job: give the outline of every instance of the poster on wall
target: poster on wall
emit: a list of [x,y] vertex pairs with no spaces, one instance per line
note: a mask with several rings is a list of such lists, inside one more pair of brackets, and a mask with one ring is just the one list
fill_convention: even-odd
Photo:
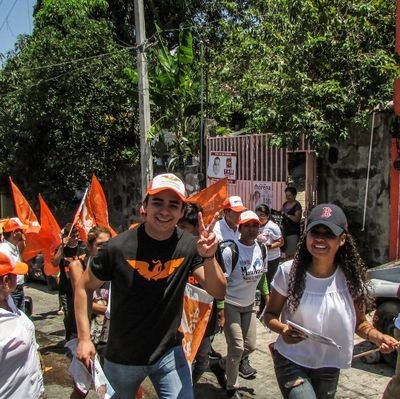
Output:
[[237,156],[236,152],[211,151],[209,155],[208,165],[207,172],[207,176],[212,179],[217,179],[228,178],[229,181],[235,181],[236,179]]
[[253,190],[251,195],[251,199],[253,208],[254,210],[256,206],[260,204],[265,204],[272,209],[273,199],[272,182],[264,182],[258,181],[260,182],[254,182]]

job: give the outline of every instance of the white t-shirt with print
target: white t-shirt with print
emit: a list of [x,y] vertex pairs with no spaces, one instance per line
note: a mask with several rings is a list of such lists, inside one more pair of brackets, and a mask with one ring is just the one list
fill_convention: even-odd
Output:
[[[339,267],[332,276],[325,278],[317,278],[306,272],[305,288],[298,307],[292,315],[285,304],[282,313],[281,319],[283,323],[290,320],[308,329],[331,338],[339,345],[341,349],[319,343],[310,339],[306,339],[296,344],[287,344],[280,335],[275,345],[275,349],[282,355],[295,363],[308,368],[334,367],[339,368],[349,368],[351,364],[354,342],[354,335],[356,324],[356,317],[354,303],[347,286],[345,276],[341,269]],[[272,286],[277,292],[286,297],[288,296],[289,274],[293,260],[280,265],[272,282]]]
[[[269,220],[264,226],[260,226],[258,240],[259,240],[266,245],[269,245],[278,240],[282,237],[282,233],[280,227],[276,223],[271,220]],[[280,258],[281,254],[280,248],[268,249],[268,260],[271,261]]]
[[227,278],[227,292],[225,298],[225,302],[229,303],[236,306],[246,307],[251,305],[254,301],[257,286],[264,272],[267,272],[267,259],[263,260],[261,248],[257,243],[251,246],[247,246],[237,241],[239,255],[238,257],[238,261],[232,272],[232,250],[227,246],[223,251],[222,255],[226,269],[225,274]]

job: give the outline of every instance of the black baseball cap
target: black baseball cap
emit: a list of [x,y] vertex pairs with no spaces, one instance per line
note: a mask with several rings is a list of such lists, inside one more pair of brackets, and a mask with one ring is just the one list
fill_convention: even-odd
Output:
[[328,203],[324,204],[320,204],[313,209],[312,210],[309,215],[307,223],[307,232],[314,227],[318,225],[323,225],[327,227],[338,237],[343,231],[347,231],[348,228],[347,219],[342,209],[338,206],[334,204]]

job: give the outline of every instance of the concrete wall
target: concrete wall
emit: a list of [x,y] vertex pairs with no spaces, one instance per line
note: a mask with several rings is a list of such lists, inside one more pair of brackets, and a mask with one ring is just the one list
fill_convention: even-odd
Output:
[[[140,167],[133,169],[120,170],[112,181],[104,184],[104,188],[107,199],[109,210],[109,218],[111,226],[119,232],[126,230],[131,223],[140,221],[139,210],[142,201],[141,194],[141,186]],[[197,172],[197,164],[192,167],[187,167],[184,173],[175,173],[184,181],[188,195],[190,195],[200,190],[200,185],[199,176]],[[166,172],[164,170],[159,170],[155,169],[154,175]]]
[[361,253],[366,263],[370,266],[387,262],[389,247],[389,179],[390,157],[390,128],[392,120],[392,115],[388,113],[376,113],[375,117],[371,158],[369,186],[367,196],[366,217],[365,228],[363,229],[363,217],[368,168],[368,161],[370,146],[372,116],[370,120],[370,129],[364,131],[354,130],[348,140],[338,145],[332,145],[328,153],[319,160],[318,173],[318,202],[333,202],[343,207],[348,217],[350,231],[356,239]]

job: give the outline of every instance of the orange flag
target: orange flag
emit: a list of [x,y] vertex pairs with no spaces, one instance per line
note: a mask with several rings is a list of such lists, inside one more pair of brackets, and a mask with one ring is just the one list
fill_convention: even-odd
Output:
[[74,219],[73,225],[75,225],[79,231],[82,240],[86,241],[88,232],[92,227],[97,225],[107,227],[109,228],[113,237],[117,234],[116,233],[109,224],[108,215],[108,206],[104,192],[100,184],[95,175],[93,175],[91,183],[89,187],[86,191]]
[[26,234],[31,233],[37,233],[40,229],[40,225],[36,216],[34,212],[26,199],[22,194],[18,187],[12,181],[10,176],[9,179],[13,195],[14,202],[16,213],[18,217],[22,223],[27,225],[30,227],[26,230]]
[[56,249],[61,243],[60,231],[60,227],[58,223],[49,208],[40,194],[39,193],[40,210],[41,226],[41,230],[39,234],[42,238],[42,240],[45,245],[43,249],[44,261],[44,274],[48,276],[56,274],[59,270],[58,271],[58,267],[53,266],[52,261],[51,261]]
[[39,233],[26,233],[26,246],[23,252],[22,256],[25,261],[31,259],[40,253],[43,253],[44,259],[44,274],[48,276],[56,274],[59,271],[57,267],[53,266],[51,261],[57,246],[61,243],[60,232],[60,228],[56,220],[40,194],[39,195],[41,226]]
[[223,201],[227,198],[227,183],[229,179],[225,178],[220,180],[188,198],[186,202],[191,202],[199,204],[203,210],[203,217],[205,224],[210,223],[216,212],[220,210],[222,206]]

